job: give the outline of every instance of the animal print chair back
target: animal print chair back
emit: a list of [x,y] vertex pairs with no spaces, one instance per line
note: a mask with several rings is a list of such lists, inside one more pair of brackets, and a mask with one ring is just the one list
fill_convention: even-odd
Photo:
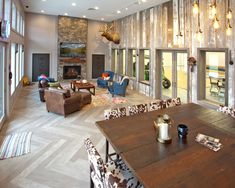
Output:
[[115,162],[111,161],[107,163],[106,164],[105,166],[107,170],[106,177],[105,175],[106,183],[108,188],[143,188],[143,187],[138,180],[132,173],[122,160],[119,160]]
[[216,111],[219,111],[231,116],[234,118],[235,118],[235,109],[227,107],[228,106],[220,105],[219,109]]
[[104,164],[102,159],[89,138],[85,140],[85,147],[88,154],[88,157],[92,171],[91,172],[91,177],[95,185],[95,187],[100,188],[129,188],[133,187],[138,188],[143,188],[139,181],[138,180],[132,173],[122,160],[120,159],[114,162],[115,161],[110,161]]
[[91,174],[90,174],[94,184],[96,185],[94,186],[101,188],[105,188],[104,184],[105,170],[104,164],[102,159],[100,155],[89,138],[87,139],[86,139],[84,143],[85,147],[86,150],[88,154],[88,158],[90,165],[91,170]]
[[176,106],[177,106],[181,105],[181,101],[179,97],[175,98],[171,99],[172,98],[164,100],[162,102],[162,107],[165,108]]
[[149,111],[154,111],[155,110],[162,109],[162,101],[160,100],[156,100],[149,103]]
[[129,111],[129,115],[133,115],[141,113],[144,113],[148,111],[148,107],[147,104],[138,104],[140,105],[136,105],[128,106]]
[[125,107],[120,108],[110,109],[104,111],[104,117],[106,120],[111,119],[115,119],[121,117],[123,117],[127,115],[127,111]]

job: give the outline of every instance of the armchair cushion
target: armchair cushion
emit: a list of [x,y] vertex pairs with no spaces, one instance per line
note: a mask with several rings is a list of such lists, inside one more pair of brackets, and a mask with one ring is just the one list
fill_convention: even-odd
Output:
[[113,95],[112,96],[116,95],[120,95],[125,96],[126,92],[126,89],[129,83],[129,77],[125,76],[120,83],[118,82],[113,82],[113,85],[108,87],[109,92]]
[[107,88],[108,86],[108,81],[113,81],[114,73],[115,72],[109,71],[104,71],[106,72],[102,73],[102,77],[98,77],[97,80],[97,86],[100,87]]

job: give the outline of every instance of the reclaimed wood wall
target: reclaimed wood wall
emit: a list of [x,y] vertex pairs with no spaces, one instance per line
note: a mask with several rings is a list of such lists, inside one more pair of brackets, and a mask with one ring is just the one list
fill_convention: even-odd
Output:
[[[198,41],[195,36],[198,22],[197,16],[193,15],[192,10],[193,0],[179,0],[180,4],[178,5],[178,0],[173,0],[168,2],[134,14],[118,20],[114,21],[115,30],[120,33],[121,43],[118,45],[111,44],[110,48],[135,48],[139,49],[144,48],[149,48],[151,53],[150,78],[150,85],[144,85],[138,82],[138,78],[132,81],[134,88],[145,94],[156,98],[156,86],[158,89],[158,83],[154,79],[158,73],[156,71],[156,48],[171,48],[178,49],[184,48],[189,50],[189,57],[192,56],[198,58],[197,50],[200,48],[216,49],[221,48],[228,48],[230,53],[229,56],[229,60],[235,61],[235,0],[230,0],[230,5],[233,12],[233,17],[230,25],[233,27],[233,32],[231,36],[226,36],[226,16],[225,16],[227,4],[227,0],[217,0],[217,14],[220,25],[219,29],[215,30],[213,27],[212,22],[209,18],[209,7],[213,0],[200,0],[200,22],[203,33],[203,38],[201,42]],[[228,87],[229,89],[228,94],[229,106],[235,106],[235,70],[234,65],[228,65]],[[189,72],[191,81],[189,87],[190,89],[190,101],[197,102],[197,68],[196,68],[194,72]],[[178,27],[178,6],[179,6],[179,15],[181,30],[183,36],[179,43],[177,39]]]

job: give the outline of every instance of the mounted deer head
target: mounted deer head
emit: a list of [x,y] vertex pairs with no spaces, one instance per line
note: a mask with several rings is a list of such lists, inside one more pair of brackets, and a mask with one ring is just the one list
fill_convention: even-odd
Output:
[[106,24],[100,27],[99,32],[102,32],[101,36],[105,37],[108,41],[111,41],[115,43],[115,44],[119,44],[120,42],[120,38],[119,34],[113,31],[113,24],[110,26],[107,25],[109,24]]

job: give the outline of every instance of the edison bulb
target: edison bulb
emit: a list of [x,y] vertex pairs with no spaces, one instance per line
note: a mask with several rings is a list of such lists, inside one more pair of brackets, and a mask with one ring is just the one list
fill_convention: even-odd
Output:
[[196,15],[199,13],[199,7],[197,2],[195,1],[193,5],[193,14]]
[[229,8],[229,12],[228,10],[226,17],[228,18],[226,19],[231,19],[232,17],[232,12]]
[[226,29],[226,34],[229,36],[231,36],[232,32],[232,26],[231,28],[230,23]]
[[215,15],[217,13],[216,8],[216,6],[214,4],[211,9],[212,16],[213,15]]
[[219,27],[219,20],[216,18],[215,17],[213,25],[215,29],[218,29]]
[[202,39],[202,32],[200,28],[196,33],[196,37],[198,41],[201,41]]

